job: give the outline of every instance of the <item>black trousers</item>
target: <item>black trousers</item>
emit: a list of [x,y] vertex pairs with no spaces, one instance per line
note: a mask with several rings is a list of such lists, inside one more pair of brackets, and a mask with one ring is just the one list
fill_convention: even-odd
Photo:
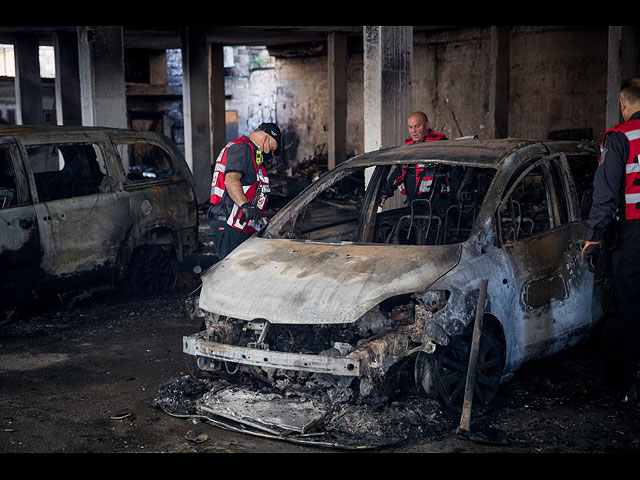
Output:
[[210,219],[210,234],[213,239],[214,245],[221,260],[222,259],[227,256],[230,252],[243,242],[248,239],[251,235],[240,231],[231,227],[224,221],[214,219]]
[[636,378],[640,346],[640,241],[619,239],[617,247],[612,253],[612,267],[614,298],[614,312],[607,320],[604,327],[603,338],[604,355],[607,368],[607,375],[612,387],[627,391],[632,385]]

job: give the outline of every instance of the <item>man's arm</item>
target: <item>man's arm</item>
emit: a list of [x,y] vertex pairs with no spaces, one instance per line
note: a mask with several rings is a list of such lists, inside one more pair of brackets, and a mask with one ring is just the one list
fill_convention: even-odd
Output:
[[600,250],[600,246],[604,232],[618,209],[620,201],[620,191],[626,170],[626,162],[628,155],[628,143],[623,133],[614,132],[607,135],[604,142],[604,152],[601,156],[601,160],[594,176],[593,202],[587,222],[588,228],[585,237],[585,244],[582,250],[582,258],[588,270],[592,272],[596,269],[593,258]]
[[239,218],[241,222],[252,220],[257,220],[262,216],[259,209],[250,203],[244,193],[240,180],[242,173],[233,171],[235,172],[229,172],[225,177],[225,185],[230,198],[240,207],[241,213]]
[[382,193],[381,206],[387,198],[393,196],[396,188],[394,185],[394,183],[401,174],[400,166],[395,166],[393,171],[386,183]]
[[248,202],[242,186],[241,179],[253,169],[253,158],[251,148],[245,143],[238,143],[230,147],[227,152],[227,159],[225,179],[225,188],[230,198],[239,206]]
[[620,196],[620,191],[625,173],[625,167],[627,154],[625,150],[626,145],[624,141],[626,137],[621,133],[615,132],[608,135],[604,143],[605,152],[601,158],[601,162],[596,171],[594,178],[593,202],[587,223],[589,227],[586,240],[599,242],[604,232],[619,206]]
[[240,172],[234,171],[230,171],[225,176],[225,187],[227,192],[232,200],[239,206],[243,205],[243,204],[248,202],[248,200],[244,193],[240,179],[242,178],[243,174]]

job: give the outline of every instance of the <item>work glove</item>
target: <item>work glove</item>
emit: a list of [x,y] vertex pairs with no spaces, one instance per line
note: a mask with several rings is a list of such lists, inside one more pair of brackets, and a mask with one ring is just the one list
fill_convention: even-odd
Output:
[[261,218],[261,214],[260,210],[249,202],[247,202],[240,206],[241,213],[240,220],[243,223],[249,220],[255,221]]
[[600,242],[595,242],[587,241],[584,246],[582,250],[582,259],[585,264],[586,268],[591,272],[595,272],[594,256],[600,253]]

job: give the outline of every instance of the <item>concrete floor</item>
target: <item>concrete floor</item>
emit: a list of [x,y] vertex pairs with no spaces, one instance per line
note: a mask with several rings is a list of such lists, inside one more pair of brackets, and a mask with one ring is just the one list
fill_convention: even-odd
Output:
[[[71,311],[46,309],[20,321],[3,325],[0,331],[0,453],[60,453],[189,452],[232,453],[327,453],[327,448],[300,445],[231,432],[205,424],[171,416],[153,407],[152,401],[162,384],[193,371],[192,358],[182,352],[182,336],[192,334],[199,328],[184,310],[185,292],[150,299],[104,298],[78,305]],[[455,418],[442,436],[423,441],[374,450],[378,452],[428,453],[489,452],[493,453],[578,452],[640,453],[640,409],[636,406],[624,407],[614,403],[598,382],[602,367],[597,351],[587,347],[581,347],[551,359],[526,366],[501,388],[497,410],[477,422],[473,428],[498,428],[508,434],[509,444],[503,446],[487,445],[469,441],[455,434]],[[194,433],[204,434],[206,438],[201,444],[185,438]]]

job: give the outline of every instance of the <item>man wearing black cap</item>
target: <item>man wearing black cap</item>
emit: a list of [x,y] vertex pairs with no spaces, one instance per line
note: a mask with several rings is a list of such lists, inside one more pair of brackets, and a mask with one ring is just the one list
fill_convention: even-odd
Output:
[[223,148],[217,159],[213,175],[210,199],[211,203],[208,213],[211,231],[215,247],[221,259],[267,223],[263,215],[269,190],[269,180],[264,162],[274,154],[279,154],[283,136],[275,123],[263,123],[247,136],[241,136],[230,142]]

